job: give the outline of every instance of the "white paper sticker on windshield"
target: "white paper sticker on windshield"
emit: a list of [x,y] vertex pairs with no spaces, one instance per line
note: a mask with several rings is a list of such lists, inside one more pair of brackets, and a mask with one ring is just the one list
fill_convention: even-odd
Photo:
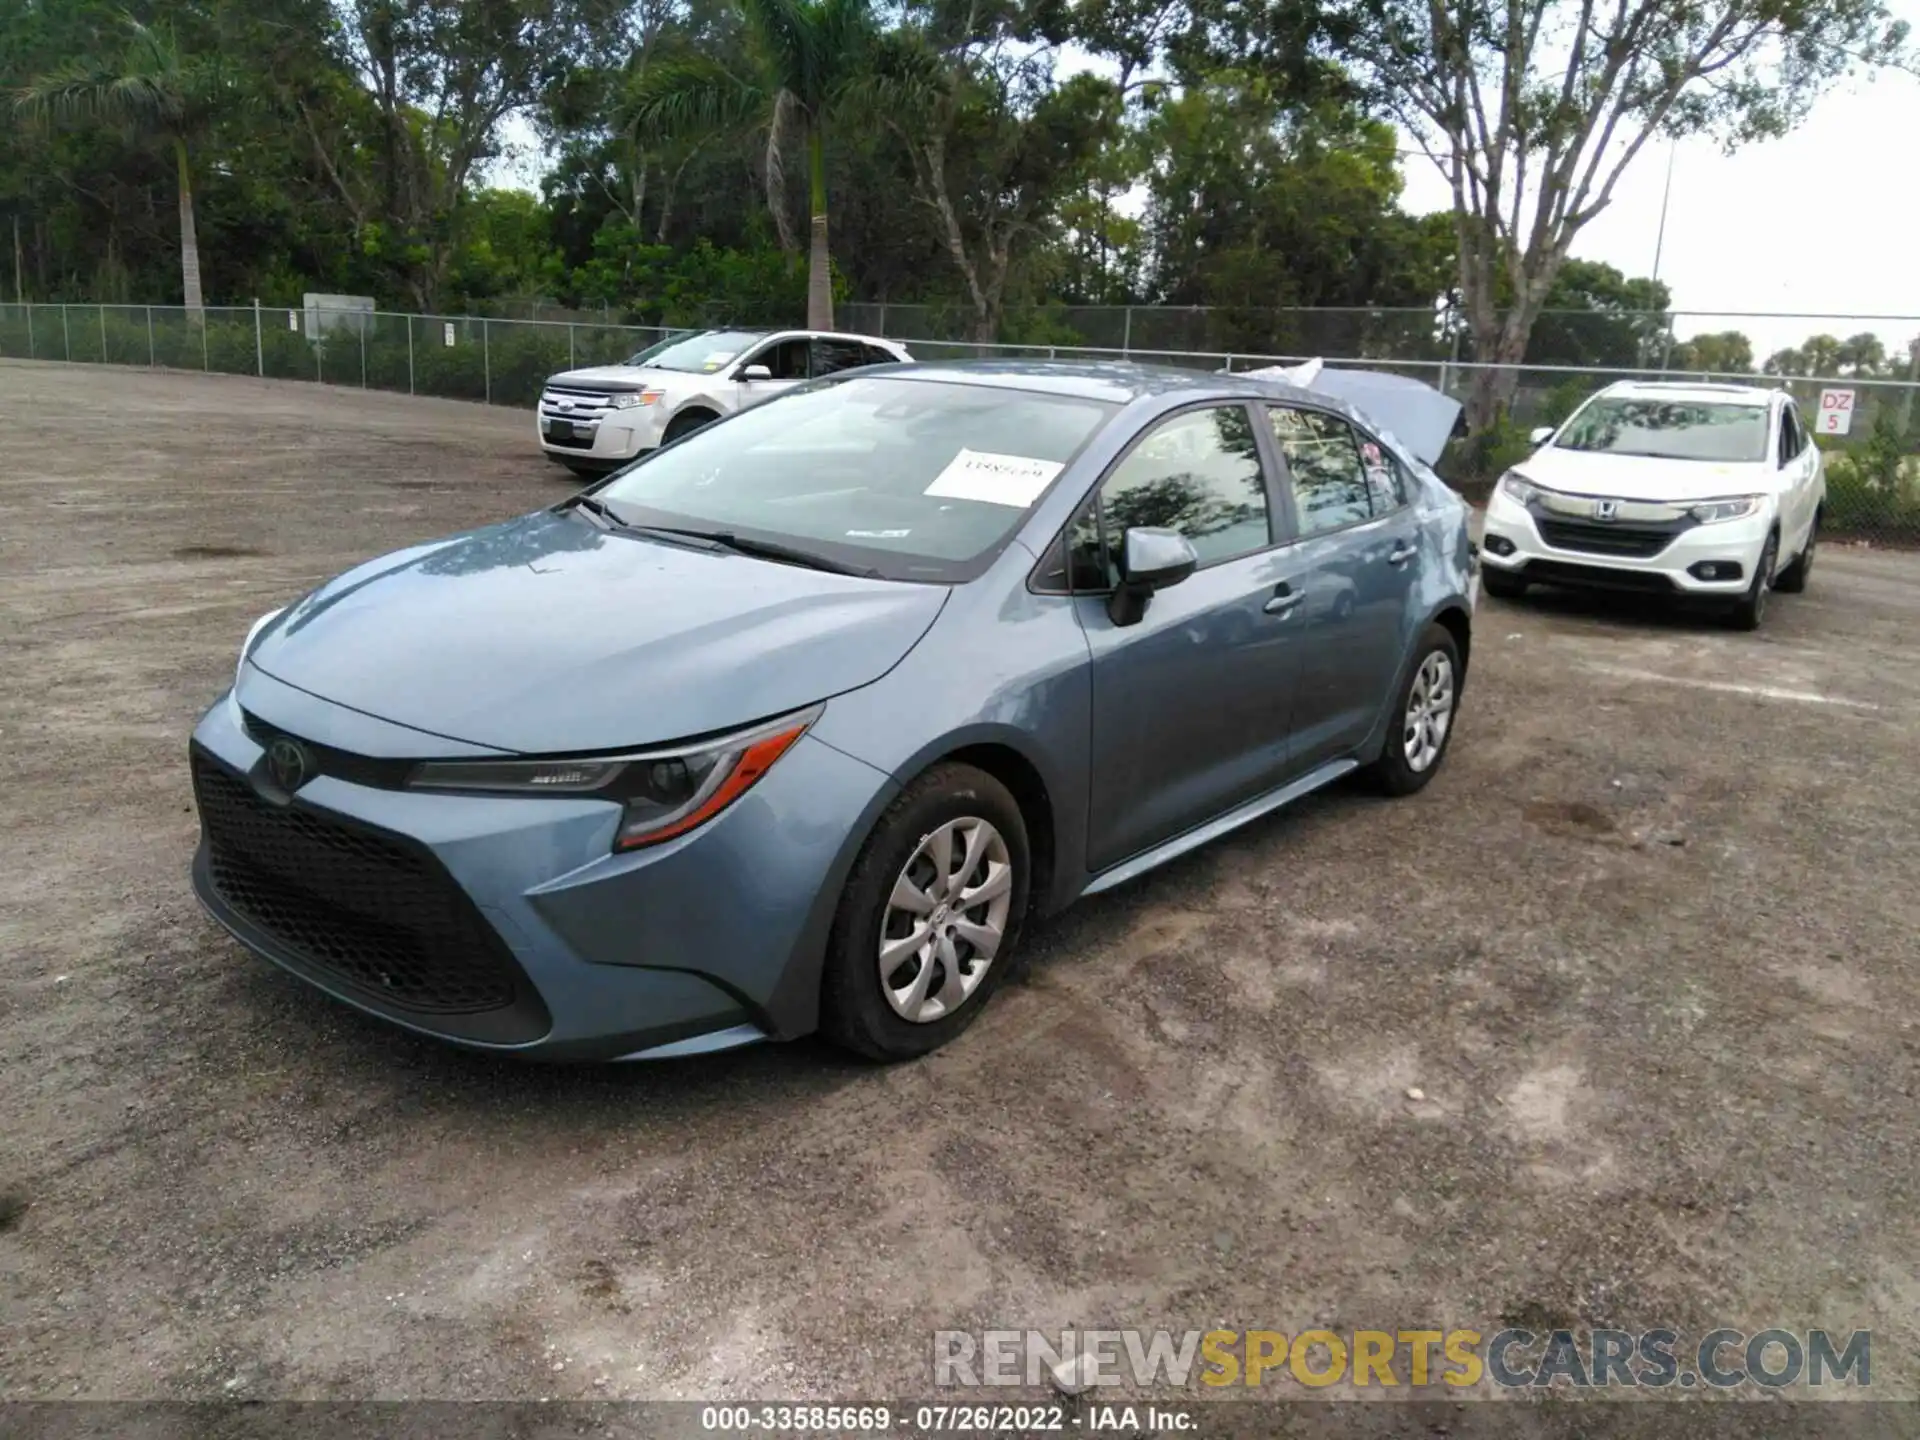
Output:
[[968,500],[1024,508],[1033,502],[1062,467],[1059,462],[962,448],[924,491],[927,496]]
[[702,368],[706,371],[716,370],[731,361],[738,352],[728,351],[710,352],[704,359]]

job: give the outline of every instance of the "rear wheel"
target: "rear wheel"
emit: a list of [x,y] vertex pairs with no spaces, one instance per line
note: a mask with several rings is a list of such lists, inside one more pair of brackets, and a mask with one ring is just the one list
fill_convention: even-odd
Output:
[[1774,583],[1774,589],[1786,593],[1804,593],[1814,558],[1818,533],[1822,515],[1817,511],[1800,554],[1779,574]]
[[1387,795],[1404,796],[1423,788],[1439,768],[1451,736],[1463,673],[1458,647],[1451,633],[1437,622],[1425,630],[1408,675],[1395,698],[1389,732],[1381,755],[1371,768],[1374,780]]
[[1774,568],[1777,560],[1779,545],[1778,531],[1769,534],[1755,568],[1754,576],[1746,593],[1733,607],[1728,618],[1734,628],[1748,631],[1757,630],[1763,621]]
[[822,993],[822,1029],[835,1041],[868,1058],[885,1062],[914,1058],[945,1044],[970,1025],[1009,969],[1028,898],[1029,852],[1025,821],[1011,794],[993,777],[969,765],[939,764],[907,787],[881,817],[849,876],[829,939]]
[[1485,593],[1500,599],[1515,600],[1522,598],[1528,589],[1528,582],[1524,577],[1483,565],[1480,573]]

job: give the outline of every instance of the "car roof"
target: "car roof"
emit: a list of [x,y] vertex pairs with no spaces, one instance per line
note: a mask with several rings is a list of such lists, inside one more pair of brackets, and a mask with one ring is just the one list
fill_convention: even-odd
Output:
[[1782,392],[1768,387],[1714,382],[1625,380],[1607,386],[1602,394],[1632,398],[1682,400],[1708,404],[1765,405]]
[[1149,397],[1185,394],[1195,398],[1289,398],[1323,408],[1351,413],[1350,408],[1334,398],[1266,378],[1118,361],[1033,360],[920,361],[908,366],[870,368],[862,373],[990,386],[1122,404]]

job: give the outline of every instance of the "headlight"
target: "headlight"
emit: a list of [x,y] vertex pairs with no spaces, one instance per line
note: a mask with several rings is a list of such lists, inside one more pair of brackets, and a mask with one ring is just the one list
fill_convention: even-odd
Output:
[[560,760],[427,762],[416,769],[410,781],[412,788],[515,795],[548,794],[598,798],[621,803],[624,812],[613,848],[624,851],[667,841],[707,822],[743,795],[787,752],[817,718],[823,707],[816,706],[710,742],[621,755]]
[[611,408],[621,410],[654,404],[665,394],[662,389],[650,388],[637,391],[612,392],[607,399]]
[[1539,488],[1514,471],[1510,470],[1502,475],[1498,486],[1511,498],[1524,507],[1540,494]]
[[1698,503],[1689,507],[1689,512],[1695,520],[1701,523],[1714,523],[1745,518],[1757,512],[1764,497],[1757,495],[1748,495],[1715,499]]
[[237,659],[234,686],[236,690],[243,672],[246,661],[256,641],[265,628],[286,611],[286,607],[280,607],[261,616],[253,622],[246,634]]

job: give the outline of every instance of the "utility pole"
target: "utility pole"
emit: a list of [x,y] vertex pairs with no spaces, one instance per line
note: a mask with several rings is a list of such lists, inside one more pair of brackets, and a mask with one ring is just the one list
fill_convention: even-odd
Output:
[[[1657,231],[1651,278],[1654,284],[1658,283],[1664,244],[1664,237],[1670,201],[1675,159],[1677,151],[1677,140],[1670,140],[1668,161],[1660,215]],[[1674,342],[1671,308],[1667,314],[1667,333],[1660,366],[1661,373],[1666,374]]]

